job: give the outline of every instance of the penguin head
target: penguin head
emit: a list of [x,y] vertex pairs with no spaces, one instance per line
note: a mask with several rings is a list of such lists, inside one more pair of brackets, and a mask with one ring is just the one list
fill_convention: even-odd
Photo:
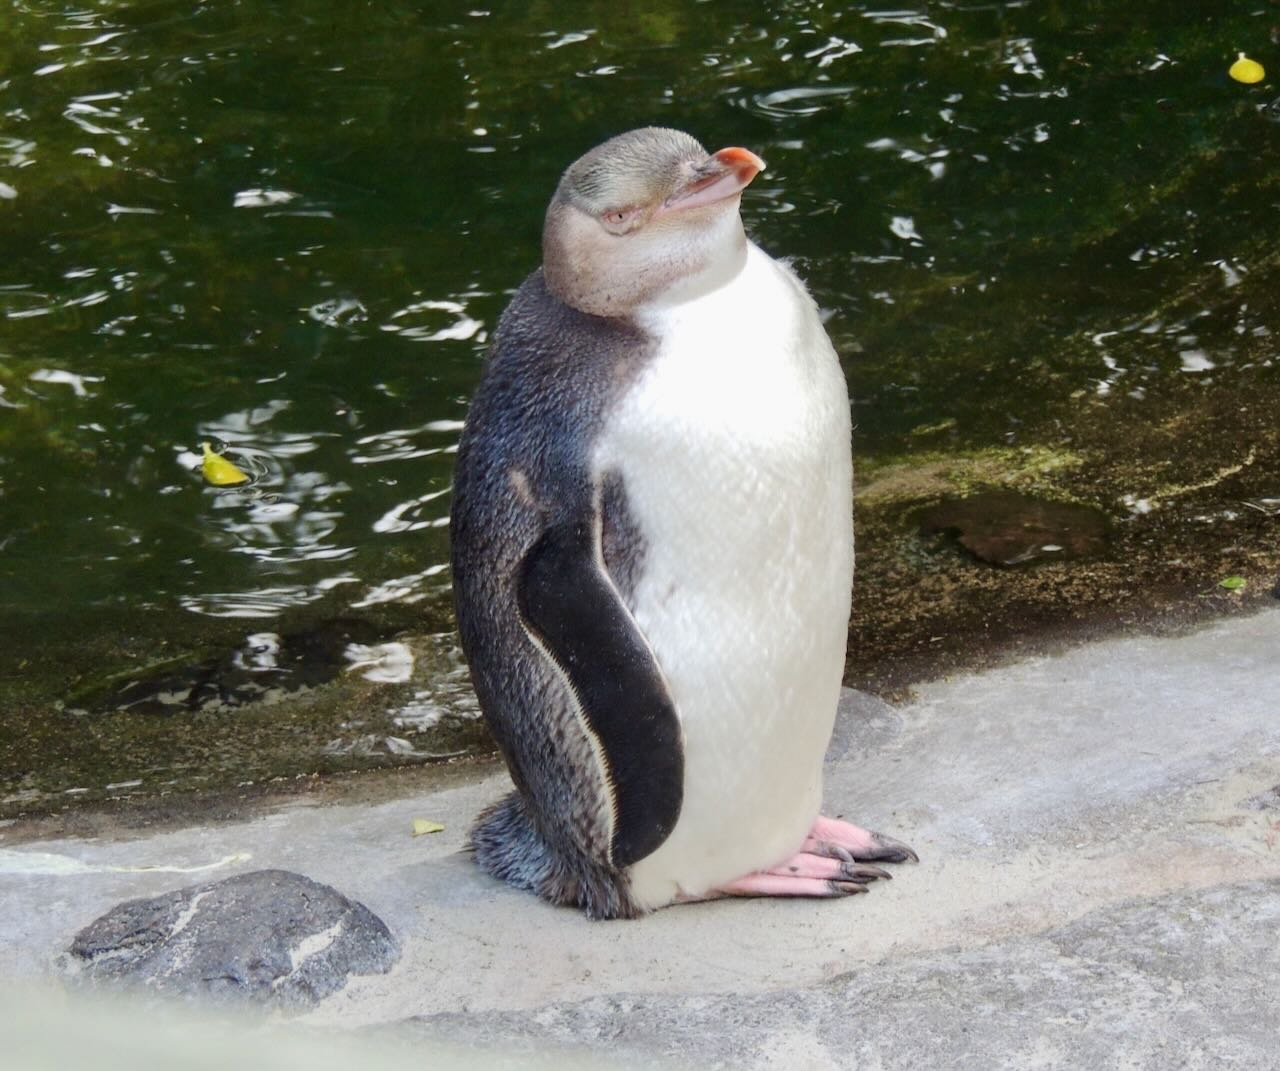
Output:
[[640,307],[675,293],[695,293],[711,289],[734,275],[745,257],[746,239],[738,212],[741,192],[765,165],[759,157],[744,148],[728,148],[709,154],[693,137],[675,130],[649,126],[614,137],[582,156],[565,171],[547,212],[543,236],[543,271],[547,286],[557,298],[587,314],[612,317],[627,316]]

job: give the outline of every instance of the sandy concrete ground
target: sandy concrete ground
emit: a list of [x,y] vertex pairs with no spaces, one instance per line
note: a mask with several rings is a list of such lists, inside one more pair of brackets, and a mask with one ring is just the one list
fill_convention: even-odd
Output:
[[[348,1028],[394,1024],[411,1035],[661,1055],[699,1067],[873,1067],[1236,1066],[1280,1067],[1280,617],[1272,608],[1179,637],[1115,639],[923,686],[901,707],[849,692],[829,755],[827,810],[907,840],[922,856],[861,896],[839,901],[726,901],[667,909],[639,922],[594,923],[493,883],[460,850],[469,818],[507,785],[497,770],[461,786],[382,804],[320,806],[294,800],[247,822],[186,828],[139,838],[46,840],[7,847],[21,828],[0,829],[0,976],[13,980],[49,975],[76,930],[119,901],[250,869],[281,866],[333,885],[378,913],[404,944],[402,960],[390,974],[356,979],[306,1017],[305,1023]],[[444,823],[442,834],[411,837],[415,816]]]

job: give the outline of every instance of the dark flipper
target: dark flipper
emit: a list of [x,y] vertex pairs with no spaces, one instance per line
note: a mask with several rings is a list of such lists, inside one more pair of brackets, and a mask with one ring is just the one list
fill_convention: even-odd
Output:
[[579,706],[585,729],[597,745],[614,814],[610,863],[624,868],[652,853],[671,833],[681,810],[683,785],[683,738],[674,703],[650,648],[603,567],[595,523],[585,520],[550,527],[525,556],[517,583],[520,611],[527,628],[565,675]]

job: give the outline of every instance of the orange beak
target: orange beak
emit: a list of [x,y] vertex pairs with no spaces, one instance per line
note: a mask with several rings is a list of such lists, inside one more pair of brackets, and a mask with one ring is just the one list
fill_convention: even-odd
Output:
[[754,153],[742,147],[728,147],[714,153],[694,169],[691,181],[664,201],[661,211],[681,211],[718,202],[738,195],[766,165],[764,161]]

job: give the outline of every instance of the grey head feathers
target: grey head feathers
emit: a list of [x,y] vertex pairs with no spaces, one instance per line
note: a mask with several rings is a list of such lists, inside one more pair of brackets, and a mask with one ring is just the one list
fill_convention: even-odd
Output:
[[738,213],[739,195],[764,163],[744,149],[728,148],[709,155],[695,138],[676,130],[648,126],[614,137],[588,152],[565,171],[547,211],[543,235],[543,271],[548,289],[555,297],[579,311],[602,317],[632,317],[641,307],[670,298],[672,293],[697,293],[725,283],[745,263],[746,239]]
[[648,127],[621,134],[592,149],[565,170],[556,193],[556,199],[567,201],[595,216],[611,209],[622,210],[662,199],[672,193],[686,178],[686,167],[700,165],[709,155],[696,139],[680,131],[666,128]]

